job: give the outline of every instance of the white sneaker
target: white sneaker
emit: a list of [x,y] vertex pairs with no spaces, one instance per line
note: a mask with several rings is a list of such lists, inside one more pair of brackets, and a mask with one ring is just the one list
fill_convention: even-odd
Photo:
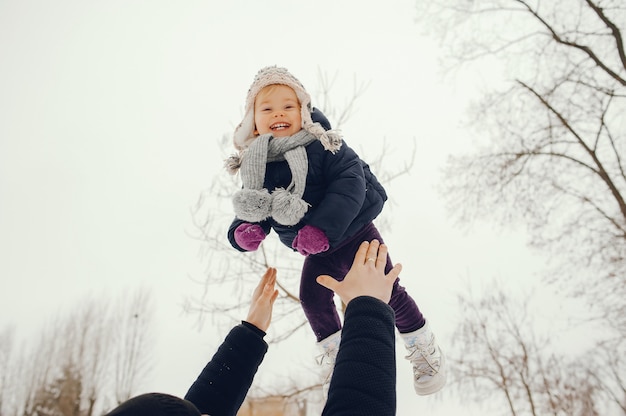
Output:
[[317,358],[318,365],[322,366],[322,373],[323,377],[322,388],[324,398],[327,398],[330,384],[341,339],[341,329],[335,333],[317,343],[317,347],[320,349],[321,353]]
[[427,395],[432,394],[442,389],[446,382],[446,373],[445,358],[443,353],[437,343],[434,335],[430,329],[427,322],[423,327],[413,332],[404,334],[400,334],[404,341],[409,354],[405,358],[409,360],[413,366],[414,380],[414,389],[418,395]]

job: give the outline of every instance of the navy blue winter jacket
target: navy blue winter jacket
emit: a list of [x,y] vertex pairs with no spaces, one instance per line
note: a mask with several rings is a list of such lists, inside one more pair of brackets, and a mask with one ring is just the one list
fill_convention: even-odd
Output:
[[[306,224],[322,229],[328,238],[331,249],[338,246],[341,242],[375,219],[380,213],[387,198],[386,192],[366,163],[344,142],[339,150],[334,154],[324,149],[323,145],[317,140],[307,146],[308,170],[303,198],[310,206],[307,212],[300,222],[293,226],[287,226],[277,223],[272,217],[259,223],[267,235],[272,228],[279,236],[281,242],[290,248],[299,230]],[[291,172],[286,161],[267,163],[264,185],[270,192],[277,188],[287,188],[291,181]],[[246,251],[237,244],[234,238],[235,229],[245,221],[235,218],[228,230],[228,238],[233,247],[241,251]],[[321,124],[326,128],[331,128],[327,122]],[[314,114],[318,120],[324,115]]]

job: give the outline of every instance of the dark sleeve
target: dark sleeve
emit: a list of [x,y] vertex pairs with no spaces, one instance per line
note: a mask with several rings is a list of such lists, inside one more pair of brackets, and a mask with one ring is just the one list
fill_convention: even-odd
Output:
[[202,371],[185,396],[185,399],[193,403],[202,414],[208,414],[212,416],[235,416],[244,400],[259,366],[263,359],[268,347],[263,338],[264,332],[256,328],[250,328],[248,323],[243,323],[234,327],[227,336],[215,354]]
[[366,192],[366,185],[364,172],[359,156],[344,142],[340,150],[333,154],[327,151],[324,152],[323,171],[327,184],[324,196],[316,206],[308,219],[308,223],[322,229],[326,234],[331,243],[341,240],[349,226],[359,213],[365,200]]
[[[236,242],[234,236],[235,231],[237,227],[243,223],[247,222],[236,217],[232,222],[229,228],[228,233],[228,239],[233,248],[237,249],[239,251],[244,252],[248,251],[239,246]],[[271,227],[269,221],[263,221],[257,224],[261,226],[266,235],[270,233]]]
[[384,302],[370,296],[363,296],[353,299],[347,306],[338,355],[330,385],[328,399],[322,414],[324,416],[360,415],[384,416],[396,414],[396,373],[395,350],[395,316],[392,308]]

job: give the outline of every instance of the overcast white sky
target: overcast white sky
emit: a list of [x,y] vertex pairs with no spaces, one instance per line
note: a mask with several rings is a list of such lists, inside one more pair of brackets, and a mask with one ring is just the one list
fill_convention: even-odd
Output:
[[[351,95],[354,79],[370,83],[350,121],[343,126],[345,139],[366,158],[375,156],[386,138],[393,164],[401,163],[412,138],[418,143],[415,170],[388,188],[395,204],[382,215],[388,215],[394,228],[386,236],[394,261],[404,263],[403,281],[438,332],[445,350],[455,317],[455,291],[468,279],[479,289],[494,277],[505,276],[520,290],[531,284],[542,261],[525,249],[522,232],[498,234],[486,223],[465,236],[447,219],[440,198],[433,190],[446,155],[471,146],[470,134],[457,127],[475,85],[492,75],[466,74],[464,80],[440,79],[437,58],[442,53],[415,22],[414,2],[310,1],[123,1],[63,0],[53,1],[0,1],[0,321],[0,326],[15,324],[25,332],[36,330],[48,316],[94,292],[112,296],[139,286],[151,288],[157,301],[159,326],[154,379],[143,388],[182,395],[224,334],[206,326],[200,333],[194,329],[195,317],[182,314],[181,300],[199,289],[188,277],[201,277],[205,265],[197,255],[201,244],[187,235],[192,228],[190,209],[215,175],[221,175],[222,156],[232,149],[217,149],[217,140],[239,123],[246,92],[258,68],[275,64],[289,68],[315,96],[319,71],[338,77],[331,94],[338,106]],[[446,414],[449,405],[413,395],[407,363],[399,356],[399,409],[428,410],[432,416]],[[281,366],[270,351],[267,365]]]

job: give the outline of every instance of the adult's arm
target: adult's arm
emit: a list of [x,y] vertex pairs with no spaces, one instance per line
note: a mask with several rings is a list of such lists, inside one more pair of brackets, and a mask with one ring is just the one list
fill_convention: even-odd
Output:
[[214,355],[204,368],[185,396],[185,399],[193,403],[201,413],[213,416],[235,416],[244,400],[259,366],[267,351],[268,345],[263,339],[265,332],[244,321],[232,329]]
[[328,397],[322,416],[362,415],[383,416],[396,415],[396,373],[395,350],[395,316],[392,308],[384,302],[376,298],[368,296],[360,296],[351,300],[347,306],[338,355],[330,385]]
[[276,269],[268,268],[260,280],[252,295],[251,303],[246,320],[231,330],[213,357],[190,388],[185,398],[196,406],[201,413],[213,416],[235,416],[244,400],[259,366],[263,359],[268,347],[263,338],[271,322],[273,306],[279,292],[275,289],[276,277]]

